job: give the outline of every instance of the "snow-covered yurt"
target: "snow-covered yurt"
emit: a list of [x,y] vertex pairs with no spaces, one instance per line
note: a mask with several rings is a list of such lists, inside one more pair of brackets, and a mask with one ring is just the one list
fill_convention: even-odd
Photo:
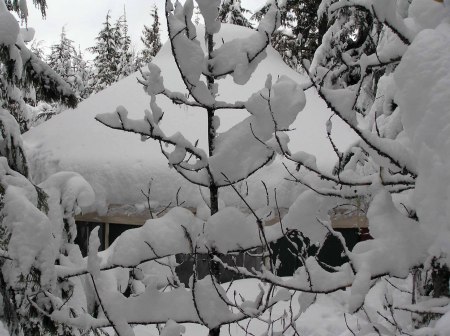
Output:
[[[205,207],[204,196],[201,189],[187,181],[170,167],[166,159],[161,153],[160,143],[152,140],[142,140],[139,135],[109,128],[94,119],[98,114],[114,112],[119,105],[128,109],[130,119],[142,119],[150,104],[150,99],[137,79],[142,77],[141,72],[136,72],[80,103],[76,109],[69,109],[27,132],[24,138],[32,176],[36,184],[54,173],[61,171],[74,171],[82,175],[92,186],[96,196],[95,203],[89,208],[83,210],[83,214],[78,218],[80,227],[78,241],[85,239],[91,228],[99,223],[104,236],[103,245],[107,246],[124,230],[131,225],[142,225],[150,215],[148,208],[156,215],[165,208],[179,205],[201,211]],[[265,58],[261,62],[245,85],[236,85],[230,75],[218,81],[218,97],[224,102],[246,101],[251,95],[264,87],[268,73],[275,80],[281,76],[288,76],[305,88],[306,106],[299,114],[292,127],[289,146],[294,151],[302,150],[316,155],[318,165],[330,169],[336,160],[336,156],[327,138],[325,123],[331,114],[309,83],[307,78],[288,67],[274,49],[269,47]],[[275,187],[280,208],[288,208],[305,187],[284,179],[288,176],[280,157],[236,186],[252,207],[260,208],[266,205],[267,197],[273,200]],[[180,132],[194,144],[198,139],[198,147],[206,149],[207,129],[206,113],[201,108],[176,105],[160,94],[156,99],[164,114],[160,127],[168,135]],[[165,87],[173,91],[186,92],[172,55],[170,44],[166,43],[153,61],[161,70]],[[223,24],[220,31],[215,37],[216,47],[236,37],[250,36],[254,31],[242,27]],[[238,122],[249,116],[248,111],[227,109],[219,112],[220,120],[219,133],[227,130]],[[336,144],[344,150],[354,140],[350,131],[336,121],[333,130]],[[245,207],[242,201],[230,187],[220,191],[221,205]]]

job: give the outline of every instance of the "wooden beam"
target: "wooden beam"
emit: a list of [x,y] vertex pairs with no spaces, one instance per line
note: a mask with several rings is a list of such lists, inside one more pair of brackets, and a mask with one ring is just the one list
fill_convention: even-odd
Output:
[[[75,217],[76,221],[80,221],[102,223],[116,224],[135,225],[143,225],[150,217],[148,213],[130,215],[117,213],[117,211],[112,215],[99,215],[96,213],[89,213],[81,215]],[[353,228],[368,228],[368,223],[367,218],[363,215],[340,215],[338,214],[331,218],[332,228],[344,228],[348,229]],[[275,216],[274,218],[266,222],[267,226],[273,225],[279,222],[278,216]],[[281,218],[287,213],[287,209],[281,209]],[[194,213],[195,213],[195,209],[188,208]]]
[[368,222],[367,218],[363,215],[349,215],[345,216],[335,216],[331,218],[331,223],[333,228],[336,229],[348,229],[355,228],[353,229],[364,228],[368,228]]
[[143,225],[148,218],[146,216],[138,215],[123,215],[119,214],[111,215],[105,215],[101,216],[96,213],[89,213],[77,216],[75,218],[76,221],[94,222],[99,223],[119,224],[134,225]]

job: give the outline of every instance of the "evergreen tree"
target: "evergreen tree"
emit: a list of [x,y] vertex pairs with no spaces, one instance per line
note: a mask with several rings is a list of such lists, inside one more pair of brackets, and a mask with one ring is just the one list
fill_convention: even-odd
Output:
[[[6,109],[13,116],[20,126],[20,131],[24,132],[29,129],[31,122],[31,116],[30,107],[27,102],[30,96],[30,92],[34,91],[36,96],[43,100],[57,100],[62,99],[61,102],[67,106],[72,106],[76,104],[76,100],[69,87],[52,69],[33,53],[28,48],[24,42],[25,35],[20,42],[6,41],[10,44],[0,40],[4,44],[0,46],[0,108]],[[13,10],[24,20],[26,20],[28,11],[26,1],[7,1],[6,3],[2,1],[2,6],[5,6],[3,16],[0,20],[3,28],[2,32],[8,36],[8,31],[4,31],[5,27],[14,27],[9,11]],[[45,14],[45,1],[36,1],[35,4]],[[10,31],[9,36],[15,36],[15,32]],[[10,25],[6,20],[11,20]],[[30,40],[30,35],[25,38]]]
[[[47,58],[48,63],[56,73],[65,80],[69,84],[79,102],[85,99],[92,93],[92,84],[93,78],[92,67],[84,59],[80,49],[76,51],[72,40],[68,39],[64,27],[60,35],[61,37],[59,42],[51,47],[51,51]],[[38,125],[63,111],[65,106],[59,102],[47,103],[44,98],[36,94],[34,88],[24,91],[25,103],[30,106],[25,106],[29,111],[29,117],[26,123],[29,128]],[[42,61],[45,57],[41,42],[33,41],[30,50]]]
[[51,50],[50,54],[48,58],[48,63],[51,68],[60,76],[67,82],[71,85],[73,90],[77,85],[75,79],[74,59],[76,58],[76,51],[73,44],[73,41],[68,38],[67,37],[64,26],[62,30],[59,43],[51,46]]
[[94,93],[100,91],[106,87],[135,71],[136,65],[134,54],[131,45],[131,39],[128,30],[128,25],[125,10],[124,14],[118,19],[114,25],[111,24],[111,17],[108,11],[103,29],[99,33],[96,39],[97,44],[89,49],[95,54],[94,63],[95,83],[92,85]]
[[322,42],[322,37],[326,31],[327,27],[327,21],[325,17],[318,17],[317,12],[318,11],[320,2],[315,0],[292,0],[287,2],[287,9],[289,12],[286,18],[287,19],[286,26],[292,30],[293,35],[297,37],[299,43],[298,52],[302,59],[311,60],[314,56],[315,51]]
[[142,51],[138,62],[142,65],[149,63],[153,58],[158,53],[162,46],[160,36],[160,24],[159,17],[156,5],[155,5],[152,10],[150,14],[154,23],[149,27],[145,25],[142,33],[141,40],[145,47]]
[[[357,67],[351,66],[347,66],[348,62],[358,59],[366,55],[377,53],[377,46],[374,42],[379,40],[382,36],[382,24],[373,18],[371,14],[366,11],[360,10],[353,7],[348,7],[335,12],[329,18],[330,25],[322,43],[322,52],[317,54],[314,59],[311,70],[318,71],[321,69],[331,69],[327,74],[320,79],[323,84],[336,89],[350,87],[362,81],[361,85],[365,92],[371,92],[371,94],[360,95],[356,106],[361,113],[365,114],[368,105],[372,104],[375,97],[375,92],[379,78],[385,73],[388,68],[391,72],[392,65],[388,64],[369,69],[363,78],[361,72]],[[321,16],[326,16],[325,10],[321,13]]]
[[[71,189],[69,180],[74,174],[52,177],[38,186],[32,183],[20,133],[24,130],[22,122],[27,120],[23,91],[33,87],[39,96],[48,101],[60,101],[71,107],[76,107],[77,101],[68,84],[63,81],[59,75],[27,48],[20,33],[19,23],[9,10],[14,10],[26,21],[28,10],[25,1],[19,1],[0,1],[0,93],[0,279],[0,292],[2,299],[3,317],[11,336],[22,335],[36,336],[56,334],[65,335],[73,334],[74,329],[59,324],[39,312],[50,302],[46,294],[63,292],[68,296],[73,286],[67,282],[61,286],[56,286],[56,277],[53,265],[59,262],[67,253],[73,240],[74,221],[73,214],[76,208],[76,202],[67,202]],[[45,14],[45,1],[34,1],[40,8]],[[21,257],[23,252],[26,258]]]
[[[277,51],[281,54],[285,62],[294,69],[299,69],[301,60],[306,60],[311,61],[314,56],[315,51],[321,43],[324,34],[327,28],[327,20],[325,16],[318,17],[317,12],[321,1],[311,0],[287,0],[285,7],[281,9],[281,23],[283,28],[278,31],[272,38],[272,44]],[[256,12],[252,18],[259,21],[267,11],[268,5]]]
[[118,65],[117,70],[117,80],[127,76],[134,71],[133,60],[133,54],[131,48],[131,39],[128,32],[128,26],[125,9],[124,7],[124,12],[122,16],[118,19],[114,28],[115,45],[116,45],[117,60],[116,61]]
[[33,52],[39,59],[43,60],[45,57],[43,46],[44,41],[40,40],[41,41],[33,40],[31,45],[30,48],[31,52]]
[[[86,63],[82,58],[81,52],[77,53],[72,41],[68,37],[63,26],[59,42],[51,47],[51,51],[48,59],[48,63],[56,73],[62,77],[70,86],[79,101],[84,99],[91,94],[86,91],[86,85],[89,78],[88,70],[86,66]],[[50,105],[46,104],[41,105],[34,109],[34,114],[31,120],[32,125],[37,125],[49,119],[64,110],[64,106],[58,103],[54,103]],[[40,97],[36,97],[37,102],[41,101]]]
[[243,14],[250,14],[250,11],[241,7],[241,3],[240,0],[223,0],[220,9],[218,18],[221,22],[226,23],[252,28],[252,25],[248,19]]
[[75,89],[78,94],[80,100],[83,100],[87,98],[91,95],[93,89],[92,85],[93,81],[93,70],[91,65],[85,60],[80,48],[73,59],[73,67],[75,75],[75,79],[74,83],[75,85]]
[[[28,15],[27,1],[21,0],[4,0],[5,3],[8,10],[16,12],[22,20],[27,21]],[[46,0],[33,0],[33,4],[40,10],[43,18],[47,17],[46,16],[46,11],[47,5]]]
[[94,92],[100,91],[106,87],[117,81],[118,67],[118,55],[116,43],[118,39],[116,35],[116,29],[110,24],[111,17],[109,11],[108,11],[105,22],[103,24],[103,28],[96,37],[97,43],[95,46],[90,48],[91,52],[95,55],[94,62],[96,82],[94,84]]

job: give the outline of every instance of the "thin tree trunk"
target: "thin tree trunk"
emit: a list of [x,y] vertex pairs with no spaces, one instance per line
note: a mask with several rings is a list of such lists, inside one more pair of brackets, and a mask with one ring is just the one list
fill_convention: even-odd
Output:
[[[211,108],[207,110],[208,116],[208,141],[209,157],[213,156],[215,147],[216,131],[214,119],[215,115],[215,109]],[[210,183],[209,187],[210,195],[210,208],[211,216],[218,212],[219,208],[218,203],[218,188],[213,177],[210,175]],[[220,275],[220,269],[218,263],[213,261],[212,258],[214,258],[215,253],[213,251],[210,256],[211,267],[211,275],[218,279],[219,279]],[[206,39],[208,51],[208,58],[211,59],[213,50],[213,34],[207,34]],[[211,76],[207,76],[208,89],[213,93],[214,78]],[[209,336],[220,336],[220,326],[209,330]],[[210,71],[213,69],[209,69]]]
[[[208,137],[209,157],[211,157],[214,153],[215,144],[216,132],[214,124],[214,115],[215,109],[208,109]],[[210,193],[210,210],[212,215],[218,212],[218,188],[215,182],[213,177],[211,175],[209,189]]]
[[[213,156],[215,147],[216,131],[214,120],[215,116],[215,109],[211,108],[207,109],[208,117],[208,139],[209,157]],[[210,178],[210,184],[209,188],[210,192],[210,203],[211,215],[215,214],[218,210],[218,189],[212,176]],[[207,34],[206,41],[207,39],[208,57],[211,60],[213,49],[213,34]],[[214,80],[214,76],[207,76],[208,89],[213,93]],[[213,69],[209,69],[210,71]]]

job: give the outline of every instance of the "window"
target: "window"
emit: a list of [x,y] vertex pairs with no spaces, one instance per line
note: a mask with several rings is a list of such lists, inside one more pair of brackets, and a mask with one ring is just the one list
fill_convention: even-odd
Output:
[[76,221],[77,229],[77,236],[74,243],[79,244],[82,255],[85,256],[87,255],[88,249],[89,238],[92,231],[95,227],[100,226],[99,233],[100,242],[101,242],[100,250],[103,250],[111,245],[112,243],[120,234],[129,229],[140,227],[142,225],[122,224],[116,224],[96,222],[82,221]]
[[101,245],[100,246],[100,251],[105,249],[105,223],[90,222],[82,221],[76,221],[77,231],[77,236],[74,242],[79,245],[82,255],[87,256],[89,239],[91,233],[94,228],[98,226],[100,227],[99,232],[99,236]]

